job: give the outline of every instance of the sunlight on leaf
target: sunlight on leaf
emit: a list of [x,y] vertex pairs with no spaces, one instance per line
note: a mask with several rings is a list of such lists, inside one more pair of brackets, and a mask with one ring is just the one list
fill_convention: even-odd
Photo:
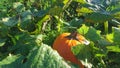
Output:
[[120,52],[120,47],[116,45],[117,46],[107,46],[108,51],[115,52]]
[[66,4],[68,4],[66,3],[70,0],[64,0],[63,3]]
[[106,55],[104,54],[95,54],[95,57],[104,57]]
[[113,33],[109,34],[107,34],[106,37],[107,40],[112,43],[113,41],[113,37],[114,39]]
[[15,68],[19,66],[20,67],[21,67],[22,61],[24,57],[19,55],[10,55],[8,56],[4,59],[1,61],[0,62],[0,68]]
[[112,28],[113,32],[111,34],[107,34],[106,36],[107,40],[113,43],[115,43],[120,44],[120,28],[114,27]]
[[94,12],[88,8],[82,7],[83,8],[78,8],[75,10],[79,13],[89,13]]
[[74,0],[74,1],[84,4],[86,3],[85,0]]
[[85,34],[89,31],[89,27],[84,24],[77,30],[80,34],[86,35]]

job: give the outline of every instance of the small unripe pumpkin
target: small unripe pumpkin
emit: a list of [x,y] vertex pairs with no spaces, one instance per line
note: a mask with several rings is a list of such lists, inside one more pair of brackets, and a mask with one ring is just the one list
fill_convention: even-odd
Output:
[[84,43],[89,44],[89,42],[81,35],[75,32],[73,33],[64,33],[58,36],[54,42],[53,45],[53,49],[57,50],[57,51],[65,60],[70,61],[73,63],[77,64],[81,67],[79,68],[84,68],[84,65],[80,62],[81,61],[77,59],[71,50],[71,47],[74,46],[78,45],[79,44],[86,44]]

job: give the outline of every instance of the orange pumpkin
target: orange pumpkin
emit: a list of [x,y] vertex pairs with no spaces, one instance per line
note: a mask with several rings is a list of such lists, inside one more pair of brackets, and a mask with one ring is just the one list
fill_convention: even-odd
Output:
[[58,36],[54,42],[53,45],[53,49],[57,50],[57,51],[65,60],[70,61],[73,63],[77,64],[81,67],[79,68],[84,68],[84,66],[75,56],[71,50],[72,45],[73,46],[76,46],[78,44],[85,44],[83,43],[89,44],[89,42],[81,35],[75,32],[73,33],[64,33]]

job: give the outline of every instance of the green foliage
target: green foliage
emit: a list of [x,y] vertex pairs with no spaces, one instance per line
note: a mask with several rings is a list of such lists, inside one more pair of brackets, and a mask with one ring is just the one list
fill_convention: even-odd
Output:
[[99,13],[97,13],[93,12],[95,13],[91,13],[87,15],[86,16],[86,21],[88,22],[92,22],[92,23],[96,22],[100,22],[101,23],[102,22],[103,24],[103,22],[111,20],[113,17],[112,16]]
[[66,32],[71,32],[76,31],[85,37],[91,43],[88,45],[79,45],[75,46],[71,49],[78,59],[80,59],[86,67],[91,68],[119,68],[120,58],[119,59],[120,53],[120,10],[119,5],[120,7],[120,1],[118,0],[16,0],[1,0],[0,3],[0,68],[17,68],[15,67],[24,68],[44,68],[44,66],[49,66],[46,68],[76,68],[78,67],[73,64],[69,64],[69,65],[60,57],[58,53],[51,48],[52,45],[56,37],[60,34]]
[[22,68],[28,68],[26,67],[33,68],[46,68],[44,67],[51,68],[69,68],[71,67],[67,65],[62,59],[63,58],[59,56],[59,54],[50,47],[44,44],[39,45],[41,46],[37,46],[33,48],[27,58],[28,61],[27,61],[24,63]]
[[72,50],[74,54],[78,56],[78,58],[85,61],[85,59],[91,59],[92,57],[92,53],[91,55],[92,51],[92,46],[90,45],[91,46],[83,45],[78,45],[73,47],[72,46]]
[[88,27],[84,24],[77,30],[80,34],[84,35],[89,31],[89,27]]
[[14,68],[18,67],[21,68],[22,64],[22,60],[24,59],[24,56],[18,55],[13,55],[9,54],[9,56],[8,56],[0,62],[0,68]]
[[26,67],[33,68],[46,68],[44,67],[51,68],[57,68],[55,67],[60,68],[70,68],[70,67],[66,62],[61,59],[63,58],[59,56],[59,54],[50,47],[48,45],[42,44],[41,45],[33,47],[33,48],[30,52],[27,57],[19,55],[13,55],[9,54],[9,56],[8,56],[0,62],[0,68],[17,68],[15,67],[22,68],[28,68]]
[[[95,30],[93,27],[90,27],[90,28],[87,34],[86,35],[87,38],[90,38],[90,40],[95,41],[100,40],[100,31]],[[93,37],[94,37],[94,38],[93,39]]]

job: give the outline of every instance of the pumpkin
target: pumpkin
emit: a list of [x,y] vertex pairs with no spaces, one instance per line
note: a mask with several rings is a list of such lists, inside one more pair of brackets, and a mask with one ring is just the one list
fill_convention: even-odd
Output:
[[74,46],[78,45],[79,44],[89,44],[89,42],[81,35],[76,32],[72,33],[64,33],[58,36],[54,42],[53,45],[53,49],[57,50],[57,51],[65,60],[70,61],[73,63],[77,64],[81,67],[79,68],[84,68],[84,65],[80,62],[81,61],[77,59],[71,50],[71,47]]

